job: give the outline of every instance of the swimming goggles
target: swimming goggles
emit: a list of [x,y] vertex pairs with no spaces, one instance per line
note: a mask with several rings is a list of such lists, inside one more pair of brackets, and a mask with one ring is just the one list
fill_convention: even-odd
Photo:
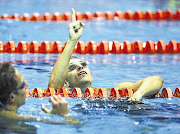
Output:
[[23,80],[23,82],[20,87],[19,87],[11,92],[12,93],[14,93],[19,90],[25,87],[26,85],[26,84]]
[[[77,66],[76,64],[73,64],[69,66],[68,71],[69,72],[73,71]],[[84,68],[85,66],[86,68],[87,64],[86,62],[82,62],[81,64]]]
[[[23,80],[23,82],[20,87],[19,87],[11,92],[12,93],[14,93],[19,90],[25,87],[26,85],[26,84]],[[7,109],[7,108],[0,100],[0,104],[5,110],[10,111],[12,110]]]

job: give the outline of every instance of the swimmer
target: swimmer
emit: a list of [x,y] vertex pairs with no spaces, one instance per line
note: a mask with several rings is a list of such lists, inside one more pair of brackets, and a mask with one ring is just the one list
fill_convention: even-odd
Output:
[[[16,120],[39,121],[37,118],[20,115],[17,112],[18,108],[24,104],[25,104],[26,92],[26,90],[28,86],[20,72],[16,69],[9,63],[0,63],[0,93],[1,91],[0,98],[0,119],[5,119],[9,120],[13,119]],[[55,95],[50,97],[50,99],[49,99],[52,104],[52,109],[48,109],[43,105],[42,104],[41,109],[46,113],[59,115],[67,120],[66,122],[63,122],[63,124],[81,124],[81,122],[76,119],[67,115],[69,113],[66,100],[64,99],[59,95]],[[69,51],[74,49],[69,47],[76,43],[76,39],[80,38],[80,33],[82,33],[84,26],[85,25],[81,22],[74,22],[69,25],[70,37],[70,39],[72,39],[67,42],[67,46],[65,49],[65,53],[67,50]],[[60,123],[56,122],[45,120],[39,120],[43,122],[54,123],[58,124]],[[73,13],[72,20],[75,20],[75,12],[73,8],[72,11]],[[67,55],[66,57],[62,55],[66,60],[69,60]],[[67,65],[62,65],[63,68]],[[61,74],[63,73],[60,70]],[[63,63],[65,64],[69,63],[67,62],[68,63]],[[68,70],[68,65],[67,68]]]
[[[16,120],[35,121],[40,121],[50,123],[60,124],[57,122],[56,122],[45,120],[40,120],[36,118],[32,117],[25,116],[21,115],[18,114],[17,111],[19,107],[26,103],[25,99],[26,97],[26,89],[28,86],[20,72],[13,67],[10,63],[0,63],[0,93],[1,91],[0,98],[0,119],[12,120]],[[42,107],[41,107],[44,112],[51,114],[55,114],[59,115],[67,120],[67,121],[62,124],[80,124],[80,122],[76,119],[72,117],[68,116],[68,112],[67,102],[59,95],[53,95],[55,96],[51,96],[50,99],[49,99],[52,104],[53,108],[51,110],[47,109],[43,104]]]
[[[79,59],[72,56],[71,57],[74,48],[78,40],[81,36],[85,25],[80,21],[76,21],[75,12],[76,11],[73,11],[72,16],[72,22],[69,26],[69,38],[68,43],[60,57],[58,59],[53,68],[49,81],[48,87],[51,87],[55,89],[59,89],[63,87],[68,87],[72,89],[75,88],[79,88],[83,91],[81,92],[84,93],[86,88],[90,88],[92,84],[93,80],[90,70],[88,67],[87,63]],[[129,101],[138,101],[143,97],[156,95],[160,90],[162,86],[164,81],[161,77],[157,76],[150,76],[146,78],[141,80],[140,80],[135,83],[127,82],[120,83],[120,84],[115,87],[118,88],[122,89],[127,88],[131,88],[135,90],[135,92],[129,99]]]

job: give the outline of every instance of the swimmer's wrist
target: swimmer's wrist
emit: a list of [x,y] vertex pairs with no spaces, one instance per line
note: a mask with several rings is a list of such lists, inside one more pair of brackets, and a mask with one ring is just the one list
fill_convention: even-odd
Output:
[[128,99],[131,101],[139,101],[143,96],[140,90],[138,90]]
[[65,118],[67,115],[68,117],[68,113],[70,112],[65,111],[67,112],[60,112],[52,110],[50,113],[50,114],[54,114],[59,115]]
[[72,39],[70,37],[68,41],[72,43],[77,43],[78,39],[76,40],[77,39]]

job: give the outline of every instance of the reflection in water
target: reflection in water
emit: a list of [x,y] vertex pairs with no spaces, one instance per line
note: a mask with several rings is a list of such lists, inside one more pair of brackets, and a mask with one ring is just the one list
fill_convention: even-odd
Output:
[[166,122],[172,121],[175,122],[180,123],[180,117],[179,113],[180,105],[176,104],[169,104],[165,102],[164,103],[162,98],[162,103],[160,102],[150,102],[152,103],[144,102],[133,102],[127,101],[126,102],[127,98],[113,100],[105,99],[94,99],[84,98],[80,100],[83,102],[78,104],[77,104],[72,108],[74,111],[83,113],[85,115],[96,115],[104,113],[104,114],[109,115],[117,115],[120,113],[118,112],[123,112],[127,114],[130,118],[141,121],[142,122],[149,120],[163,121]]
[[93,99],[83,98],[82,101],[82,103],[78,104],[75,105],[73,109],[76,111],[81,112],[83,112],[85,114],[93,114],[91,115],[99,114],[103,112],[108,113],[106,114],[118,113],[119,111],[124,112],[129,114],[142,115],[142,111],[146,112],[144,113],[149,113],[150,111],[150,109],[156,109],[156,107],[152,107],[151,105],[147,103],[137,102],[131,102],[127,101],[126,102],[127,98],[113,100],[105,99],[97,99],[99,98]]
[[[94,79],[93,83],[93,87],[113,87],[117,85],[121,82],[125,82],[126,81],[131,82],[135,82],[146,77],[153,75],[157,75],[162,77],[165,81],[164,86],[168,86],[168,87],[172,88],[172,92],[178,85],[179,78],[177,76],[179,75],[180,55],[178,54],[157,54],[151,55],[145,54],[147,55],[141,54],[118,54],[96,55],[86,55],[72,54],[87,62],[92,74],[92,76]],[[38,86],[37,85],[45,89],[47,85],[52,69],[60,54],[0,54],[1,63],[4,62],[9,62],[13,63],[14,67],[21,71],[26,78],[27,82],[31,82],[30,88],[34,88]],[[45,83],[39,83],[42,81],[38,81],[43,78]],[[40,73],[45,75],[39,75]],[[34,84],[32,87],[32,83]]]
[[[115,62],[119,63],[130,64],[141,63],[145,62],[150,63],[154,62],[167,61],[176,62],[180,62],[180,55],[178,54],[171,55],[171,54],[167,55],[163,54],[157,54],[151,55],[145,54],[147,55],[141,54],[119,54],[113,55],[115,54],[105,55],[93,55],[89,56],[83,55],[74,54],[74,55],[83,60],[89,63],[96,63],[111,64]],[[57,60],[60,55],[58,54],[36,54],[0,54],[0,59],[1,59],[0,63],[7,62],[9,62],[15,64],[19,64],[36,63],[50,63],[54,64]]]
[[6,133],[11,134],[9,133],[23,134],[21,133],[33,134],[33,133],[35,134],[37,132],[37,128],[35,126],[29,125],[25,122],[20,121],[16,121],[8,120],[9,121],[5,120],[0,120],[0,133]]
[[167,4],[170,9],[176,9],[180,8],[180,4],[178,0],[153,0],[152,3],[153,1],[153,6],[157,8],[158,9],[166,9],[167,8]]

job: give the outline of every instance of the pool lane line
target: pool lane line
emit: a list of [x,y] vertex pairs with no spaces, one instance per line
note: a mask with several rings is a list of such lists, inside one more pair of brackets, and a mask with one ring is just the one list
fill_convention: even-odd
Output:
[[[147,42],[137,41],[132,42],[128,41],[123,41],[125,42],[121,43],[117,41],[108,41],[110,42],[105,41],[101,41],[99,44],[94,41],[89,41],[86,43],[83,41],[78,41],[73,51],[73,53],[82,54],[130,54],[134,53],[141,54],[179,54],[180,52],[180,42],[176,42],[175,40],[168,41],[170,42],[166,44],[165,41],[161,40],[156,42],[149,40]],[[38,54],[38,53],[42,54],[58,53],[62,53],[67,42],[66,41],[63,46],[61,41],[49,42],[51,41],[44,41],[39,44],[37,41],[28,42],[24,41],[21,41],[16,44],[14,41],[9,41],[4,43],[0,40],[0,53],[34,53]]]
[[[77,98],[85,97],[86,98],[97,98],[104,99],[102,98],[112,99],[123,98],[127,97],[131,97],[134,93],[134,89],[127,88],[123,89],[115,88],[111,88],[110,90],[105,88],[86,88],[85,93],[82,93],[80,88],[74,88],[72,91],[72,92],[68,89],[67,88],[63,88],[55,90],[53,89],[55,88],[48,88],[43,90],[40,88],[33,88],[35,89],[31,89],[30,93],[28,89],[26,89],[26,97],[47,97],[55,95],[61,95],[62,97]],[[153,98],[165,98],[180,97],[180,87],[177,87],[174,92],[173,94],[172,90],[168,87],[164,87],[161,93],[157,93],[156,95],[150,97]]]
[[[121,20],[130,20],[141,21],[145,20],[152,21],[159,21],[163,20],[174,21],[180,21],[180,11],[179,9],[174,12],[172,10],[168,9],[166,10],[158,10],[154,12],[150,10],[144,11],[146,12],[139,10],[133,12],[129,10],[125,12],[119,11],[113,12],[109,11],[103,12],[97,11],[93,13],[92,13],[88,11],[84,13],[78,12],[76,12],[76,16],[77,20],[86,20],[91,21],[95,19],[101,19],[112,20],[116,19]],[[71,16],[70,12],[66,12],[62,13],[58,12],[55,12],[52,14],[48,12],[45,12],[42,16],[40,13],[36,12],[31,15],[29,13],[25,13],[21,16],[17,13],[12,14],[14,15],[2,14],[0,18],[3,19],[11,19],[21,21],[69,21],[71,20]]]

